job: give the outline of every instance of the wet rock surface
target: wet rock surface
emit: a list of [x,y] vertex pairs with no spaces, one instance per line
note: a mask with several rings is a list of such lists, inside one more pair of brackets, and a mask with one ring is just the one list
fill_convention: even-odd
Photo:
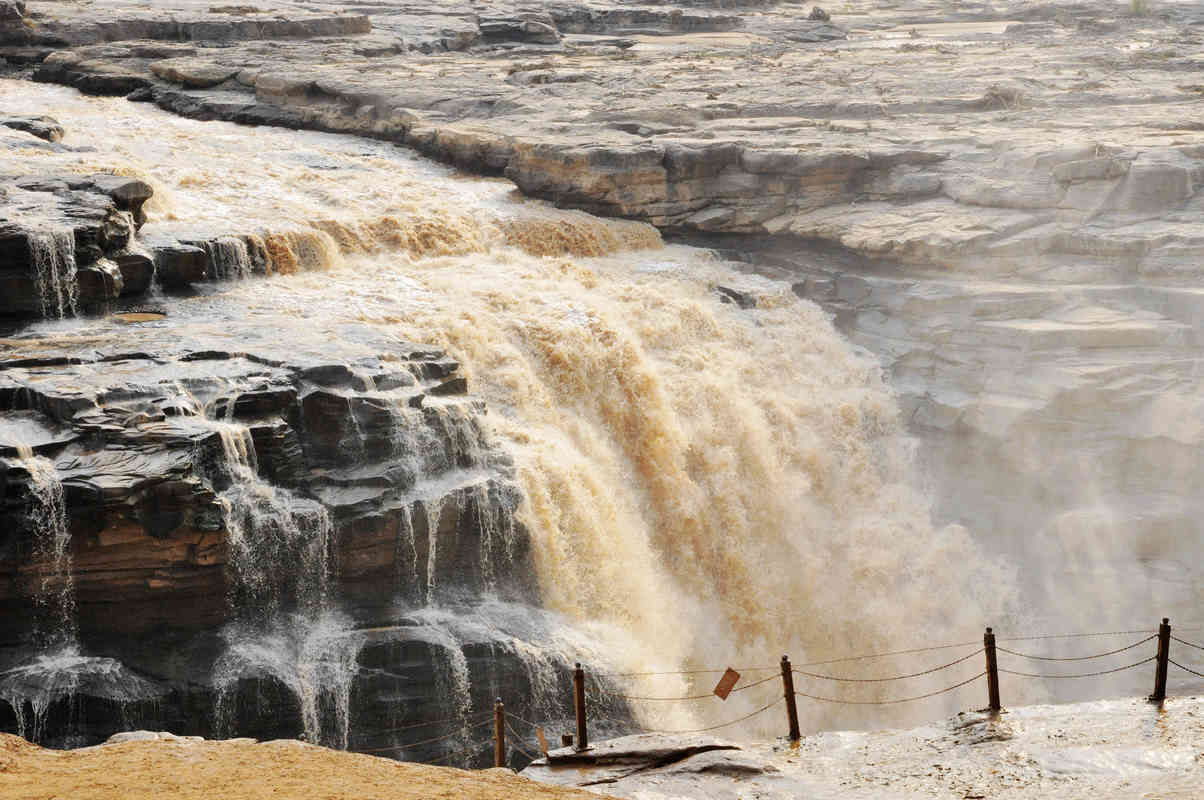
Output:
[[[150,103],[187,117],[358,134],[400,143],[475,173],[506,176],[525,193],[591,212],[641,219],[741,257],[834,312],[846,332],[885,361],[939,485],[938,516],[990,531],[1065,532],[1068,564],[1095,534],[1135,536],[1131,555],[1171,582],[1190,583],[1193,566],[1175,561],[1176,540],[1199,536],[1199,444],[1198,415],[1200,310],[1193,275],[1201,248],[1200,22],[1198,8],[1180,4],[1140,17],[1115,4],[848,4],[823,19],[801,4],[723,1],[655,4],[441,5],[227,9],[162,4],[155,16],[114,3],[3,3],[0,57],[35,68],[36,79]],[[220,433],[188,425],[190,414],[153,373],[194,364],[217,419],[245,425],[261,475],[334,517],[342,588],[356,622],[411,632],[425,627],[385,610],[380,587],[392,580],[419,599],[463,583],[473,592],[489,580],[477,551],[483,507],[497,513],[510,502],[506,464],[459,452],[437,463],[438,485],[421,485],[416,472],[388,463],[400,430],[431,431],[450,396],[471,439],[475,407],[464,379],[436,352],[383,343],[345,360],[299,360],[257,341],[238,350],[219,340],[163,350],[162,343],[5,353],[8,407],[34,422],[36,451],[59,464],[72,513],[83,630],[178,631],[181,650],[212,666],[222,645],[211,634],[195,639],[189,629],[227,620],[228,558],[218,483],[190,459],[199,451],[215,467],[225,454]],[[98,177],[10,175],[0,245],[4,314],[55,317],[162,286],[183,293],[208,280],[305,269],[266,237],[175,228],[155,236],[140,236],[142,188]],[[163,681],[179,720],[206,719],[220,692],[132,642],[105,650]],[[357,653],[376,664],[376,698],[447,693],[431,665],[449,649],[429,643],[398,648],[415,671],[390,684],[397,661],[373,642]],[[241,724],[256,730],[294,729],[305,721],[283,679],[239,681]],[[28,473],[8,457],[3,491],[10,514],[28,507]],[[8,597],[29,599],[18,525],[8,545]],[[63,147],[20,126],[0,130],[5,148]],[[360,746],[390,746],[390,721],[373,723]],[[750,294],[718,285],[715,291],[742,308],[756,302]],[[87,719],[114,721],[100,689]],[[407,376],[387,366],[385,354],[418,366]],[[31,216],[57,220],[54,232],[29,228]],[[518,668],[481,681],[530,680]],[[448,502],[430,514],[423,489]],[[101,389],[96,375],[129,375]]]
[[[1079,4],[949,9],[917,3],[883,9],[848,5],[837,15],[786,3],[712,9],[556,3],[542,17],[501,2],[486,7],[445,5],[436,13],[403,4],[372,9],[368,29],[315,42],[291,42],[265,30],[262,40],[236,41],[211,53],[155,30],[118,30],[104,46],[77,37],[40,65],[40,78],[118,94],[142,87],[139,97],[191,116],[352,132],[393,139],[477,172],[506,174],[525,192],[571,206],[687,230],[768,234],[836,242],[875,257],[960,267],[982,259],[995,273],[1025,268],[1008,255],[1021,239],[1046,258],[1065,256],[1065,238],[1098,239],[1095,229],[1115,215],[1164,215],[1194,197],[1200,132],[1190,123],[1200,95],[1183,77],[1200,58],[1192,9],[1170,5],[1162,14],[1129,18],[1118,6]],[[1176,232],[1148,240],[1152,251],[1195,240],[1189,223],[1165,221]],[[1108,76],[1123,68],[1142,89],[1135,93]],[[534,68],[543,76],[537,81],[510,80]],[[277,9],[288,18],[305,15],[282,4]]]
[[[513,643],[523,636],[541,639],[525,529],[513,518],[519,495],[509,458],[492,444],[478,419],[486,408],[468,394],[457,363],[440,351],[368,330],[344,331],[335,361],[323,341],[282,343],[265,328],[231,318],[198,327],[178,305],[160,320],[128,325],[119,316],[90,324],[89,344],[27,335],[4,341],[0,380],[0,596],[8,609],[0,635],[0,696],[0,724],[59,745],[92,743],[138,719],[187,734],[218,735],[234,730],[266,737],[313,735],[330,744],[410,758],[434,758],[455,751],[461,764],[487,758],[488,738],[466,722],[472,709],[489,708],[498,690],[513,693],[515,712],[528,713],[568,678],[549,660],[538,680]],[[26,662],[42,578],[31,460],[21,449],[52,464],[63,489],[79,647],[89,655],[65,654]],[[303,537],[318,512],[330,519],[333,617],[303,618],[261,631],[252,624],[263,604],[302,611],[308,565],[278,536],[292,524]],[[415,748],[407,744],[449,732],[449,725],[426,727],[422,721],[447,718],[449,692],[465,717],[464,735]],[[474,621],[458,639],[448,633],[460,619]]]
[[[483,552],[473,521],[512,510],[517,501],[504,456],[493,454],[474,418],[484,408],[447,391],[447,380],[414,377],[457,370],[440,352],[398,342],[381,357],[365,355],[354,368],[290,359],[283,353],[198,350],[181,342],[179,349],[157,347],[147,352],[38,353],[7,361],[0,373],[0,406],[45,431],[35,449],[53,457],[66,490],[73,534],[78,605],[84,636],[144,632],[160,627],[200,630],[224,621],[228,615],[225,524],[215,492],[223,489],[221,433],[226,422],[247,427],[260,473],[274,484],[323,501],[337,523],[340,579],[367,596],[395,591],[399,573],[398,512],[414,527],[415,568],[428,582],[475,594],[484,588],[480,558],[497,558],[507,580],[524,573],[522,531],[512,526],[506,552]],[[14,459],[5,463],[5,603],[18,604],[28,597],[23,563],[28,557],[22,463]],[[437,534],[426,529],[430,519],[423,502],[444,504]],[[24,615],[11,614],[4,617],[9,638],[19,635]],[[440,563],[429,563],[428,541],[441,538]],[[363,393],[364,379],[402,387]],[[438,405],[422,407],[429,390],[439,391]],[[425,596],[427,585],[412,590]],[[208,405],[210,418],[196,404]]]
[[38,115],[34,116],[19,116],[5,115],[0,117],[0,125],[13,129],[26,132],[50,142],[58,142],[62,137],[65,129],[52,117]]
[[[759,4],[730,13],[689,8],[554,4],[542,16],[499,2],[486,8],[443,6],[436,12],[400,4],[373,9],[359,28],[300,42],[267,27],[255,38],[224,33],[228,15],[213,14],[215,28],[196,37],[228,46],[203,49],[170,31],[139,27],[118,7],[104,45],[74,33],[73,5],[60,3],[43,33],[61,44],[38,68],[37,77],[97,92],[135,95],[187,116],[358,133],[395,140],[475,172],[506,175],[525,192],[569,206],[688,231],[757,234],[837,244],[872,258],[994,275],[1039,274],[1070,261],[1128,258],[1151,280],[1176,280],[1172,264],[1194,252],[1198,231],[1191,210],[1200,178],[1202,134],[1191,121],[1199,106],[1199,89],[1186,78],[1202,52],[1191,7],[1171,6],[1159,16],[1131,17],[1107,5],[1026,5],[948,10],[918,2],[885,10],[851,6],[829,20],[792,4]],[[275,11],[300,25],[308,14],[281,3]],[[184,5],[166,14],[197,14]],[[1110,79],[1121,68],[1132,82]],[[1123,227],[1128,245],[1112,241]],[[1041,36],[1019,35],[1037,25]]]
[[[128,291],[119,262],[131,263],[129,249],[143,220],[142,206],[152,195],[151,187],[140,180],[108,174],[78,175],[28,174],[0,176],[0,189],[6,201],[0,213],[0,284],[6,289],[0,297],[0,317],[62,317],[93,308],[134,290],[143,291],[147,284],[135,276]],[[23,124],[8,126],[21,132],[0,140],[0,147],[21,148],[40,135],[31,129],[39,125],[59,131],[56,136],[45,136],[51,148],[63,129],[47,118],[22,119]]]

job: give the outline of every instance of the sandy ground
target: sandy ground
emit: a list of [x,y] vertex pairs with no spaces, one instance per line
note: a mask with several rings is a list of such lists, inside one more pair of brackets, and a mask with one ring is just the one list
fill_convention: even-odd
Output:
[[472,800],[588,798],[598,800],[599,795],[535,783],[506,770],[465,771],[457,769],[402,763],[386,759],[331,750],[295,741],[256,743],[252,740],[208,741],[139,741],[68,751],[45,750],[13,735],[0,734],[0,797],[27,800],[128,800],[136,798],[171,798],[175,800],[241,800],[309,798],[328,800],[407,800],[411,798],[452,798]]

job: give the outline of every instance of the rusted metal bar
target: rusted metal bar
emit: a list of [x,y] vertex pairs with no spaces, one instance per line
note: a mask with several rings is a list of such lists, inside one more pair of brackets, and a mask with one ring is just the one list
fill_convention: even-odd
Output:
[[781,661],[781,670],[784,694],[787,709],[790,741],[795,742],[799,741],[801,737],[799,726],[795,692],[793,682],[793,671],[788,657],[783,655]]
[[1163,618],[1159,628],[1157,652],[1155,684],[1154,693],[1148,698],[1150,702],[1161,704],[1165,701],[1171,633],[1171,627],[1169,623],[1169,618]]
[[494,713],[494,730],[495,742],[494,767],[506,767],[505,719],[504,705],[500,697],[496,699]]
[[984,636],[984,647],[989,699],[989,711],[994,714],[998,714],[1001,710],[998,670],[995,637],[991,627],[987,627]]
[[574,672],[574,703],[577,727],[576,742],[576,749],[580,751],[588,748],[588,741],[585,692],[585,675],[581,664],[577,662]]

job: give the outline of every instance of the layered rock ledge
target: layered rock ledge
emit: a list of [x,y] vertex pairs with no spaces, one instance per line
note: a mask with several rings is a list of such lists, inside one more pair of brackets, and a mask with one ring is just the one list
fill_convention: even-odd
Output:
[[[284,341],[246,308],[218,299],[89,322],[85,337],[23,335],[0,343],[0,596],[8,609],[0,635],[0,725],[61,744],[89,744],[138,720],[192,734],[308,735],[333,745],[421,759],[462,751],[457,764],[487,758],[483,733],[430,744],[422,722],[490,706],[498,690],[513,695],[515,713],[527,713],[543,692],[569,692],[568,671],[549,660],[535,673],[517,642],[544,639],[526,532],[514,515],[520,496],[509,457],[492,443],[481,421],[485,405],[468,394],[457,363],[438,350],[401,341],[375,329],[350,329]],[[65,580],[48,563],[47,538],[57,535],[45,511],[46,465],[62,488],[78,649],[46,654],[35,646],[48,573],[55,588]],[[331,596],[326,613],[310,607]]]
[[[53,459],[64,486],[70,521],[78,611],[84,637],[138,634],[162,627],[178,630],[206,630],[229,619],[230,546],[225,514],[217,495],[230,485],[228,437],[248,435],[261,479],[294,492],[299,504],[319,502],[333,517],[340,594],[349,598],[393,597],[400,589],[424,598],[439,585],[479,595],[494,574],[518,588],[525,579],[525,534],[511,519],[518,497],[505,455],[492,449],[476,419],[484,405],[467,397],[457,363],[429,347],[383,342],[380,354],[364,354],[350,364],[260,348],[250,351],[217,350],[182,342],[134,352],[9,351],[0,372],[0,407],[36,453]],[[32,573],[26,466],[7,442],[0,441],[6,467],[2,487],[6,554],[0,567],[4,601],[10,609],[32,599]],[[494,519],[507,536],[493,543],[494,553],[478,541],[481,520]],[[30,614],[5,614],[4,638],[18,637]],[[436,506],[447,513],[437,514],[438,531],[428,531],[427,511]],[[408,536],[415,551],[403,553],[398,544]],[[437,564],[429,543],[439,542]]]

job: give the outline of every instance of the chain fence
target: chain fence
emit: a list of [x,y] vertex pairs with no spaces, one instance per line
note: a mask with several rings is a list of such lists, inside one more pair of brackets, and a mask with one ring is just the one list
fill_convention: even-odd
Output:
[[[698,668],[633,672],[590,673],[592,697],[630,704],[693,704],[709,701],[723,702],[731,695],[753,690],[775,681],[782,681],[780,695],[755,699],[756,710],[713,724],[677,729],[640,729],[647,733],[692,734],[721,730],[744,723],[785,704],[792,738],[799,738],[796,700],[852,706],[885,706],[916,702],[952,692],[987,678],[989,703],[984,712],[1001,713],[999,675],[1038,680],[1084,679],[1123,673],[1155,662],[1155,689],[1149,699],[1160,704],[1166,700],[1167,666],[1204,679],[1204,671],[1170,658],[1171,641],[1190,650],[1204,652],[1204,646],[1172,635],[1168,619],[1155,632],[1148,629],[997,637],[988,628],[982,642],[964,642],[878,652],[812,661],[793,667],[785,655],[779,665],[735,668]],[[460,717],[416,722],[390,728],[385,732],[402,732],[441,725],[455,726],[449,733],[405,744],[361,751],[375,753],[405,751],[456,739],[463,741],[479,729],[494,723],[495,760],[502,763],[511,757],[511,750],[529,762],[548,754],[544,725],[508,711],[499,698],[496,709]],[[794,680],[854,685],[878,685],[919,679],[952,670],[978,657],[985,658],[985,669],[935,690],[882,698],[868,698],[816,692],[806,685],[796,690]],[[849,664],[971,647],[975,649],[945,663],[890,675],[854,675],[812,671],[814,667]],[[1142,636],[1128,645],[1084,655],[1032,652],[1000,646],[998,642],[1056,642],[1120,636]],[[1014,668],[1019,664],[999,664],[1000,655],[1021,661],[1072,664],[1117,656],[1148,645],[1156,641],[1156,653],[1129,663],[1082,672],[1037,672]],[[623,685],[634,687],[641,679],[671,676],[681,678],[689,685],[708,675],[722,675],[718,686],[710,692],[691,691],[675,695],[637,693]],[[588,747],[588,727],[584,670],[579,663],[574,671],[572,714],[577,723],[577,740],[566,734],[561,742],[577,751]],[[424,763],[439,764],[471,752],[479,754],[486,745],[479,741]],[[538,738],[540,754],[531,752],[532,735]],[[745,674],[756,678],[742,683]],[[567,716],[551,724],[561,724]],[[528,731],[521,734],[516,725]]]

